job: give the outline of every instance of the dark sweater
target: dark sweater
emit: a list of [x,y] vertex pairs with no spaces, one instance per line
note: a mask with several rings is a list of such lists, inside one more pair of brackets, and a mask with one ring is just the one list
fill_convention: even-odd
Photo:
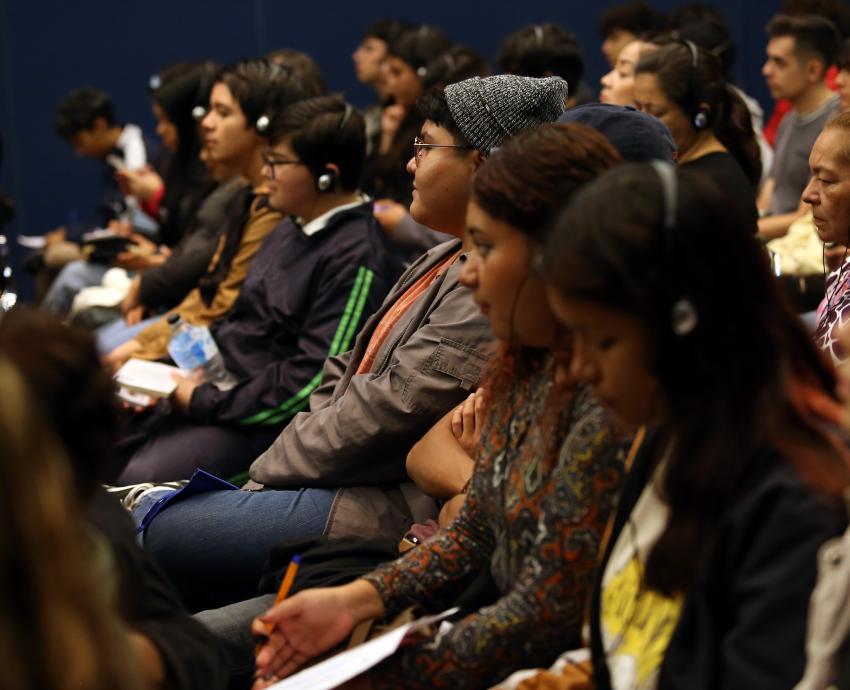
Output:
[[[793,687],[802,677],[805,660],[805,639],[808,607],[817,572],[817,551],[823,542],[841,533],[847,524],[839,503],[832,504],[807,486],[787,460],[774,449],[764,448],[753,458],[742,481],[742,495],[717,524],[702,567],[688,592],[660,669],[659,690],[678,689],[697,690],[713,688],[759,690]],[[651,474],[653,458],[657,457],[656,439],[650,439],[640,452],[626,480],[605,556],[597,571],[597,582],[591,598],[591,642],[596,690],[607,690],[611,685],[600,632],[600,583],[612,549]]]
[[349,349],[364,320],[378,309],[402,267],[389,251],[383,234],[373,218],[371,202],[334,214],[323,229],[308,237],[290,218],[282,222],[265,239],[253,261],[239,297],[228,315],[210,328],[229,370],[240,382],[230,391],[222,391],[210,384],[200,385],[193,393],[188,414],[196,421],[270,425],[279,425],[289,420],[296,412],[307,409],[309,396],[319,383],[324,360]]
[[689,162],[681,164],[680,168],[696,171],[706,176],[716,185],[730,204],[735,207],[737,213],[751,221],[753,234],[757,232],[758,211],[756,205],[755,190],[739,164],[729,152],[713,152]]
[[119,614],[131,628],[147,637],[159,651],[166,669],[167,679],[166,686],[172,690],[214,690],[226,688],[228,677],[223,653],[215,637],[203,626],[191,617],[165,575],[136,542],[134,527],[129,515],[114,497],[99,489],[90,504],[87,516],[89,522],[105,539],[111,549],[117,570]]

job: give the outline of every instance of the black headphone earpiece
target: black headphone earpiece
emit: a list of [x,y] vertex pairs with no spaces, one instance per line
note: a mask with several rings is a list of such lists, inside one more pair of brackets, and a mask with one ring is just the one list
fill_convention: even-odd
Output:
[[[676,217],[678,205],[678,184],[676,168],[669,163],[659,160],[655,160],[650,162],[657,175],[662,186],[664,240],[671,263],[670,270],[674,270],[672,263],[675,259],[673,236],[675,229]],[[692,332],[698,324],[698,312],[692,300],[678,293],[672,302],[670,318],[671,329],[676,336],[682,337]],[[675,292],[679,293],[678,285]]]

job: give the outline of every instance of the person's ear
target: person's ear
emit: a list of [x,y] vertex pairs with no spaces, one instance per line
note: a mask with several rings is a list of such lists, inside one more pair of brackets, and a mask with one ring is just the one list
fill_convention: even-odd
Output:
[[483,163],[486,158],[481,152],[481,151],[476,149],[472,153],[471,158],[473,165],[473,170],[476,171]]
[[108,130],[110,126],[105,118],[101,116],[96,116],[91,126],[90,131],[94,133],[99,133]]
[[819,82],[824,76],[825,68],[824,62],[818,58],[809,58],[806,62],[806,76],[809,82]]

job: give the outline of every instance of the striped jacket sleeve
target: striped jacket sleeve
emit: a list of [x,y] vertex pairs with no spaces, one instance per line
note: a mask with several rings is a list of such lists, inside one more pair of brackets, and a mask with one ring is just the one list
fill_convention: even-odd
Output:
[[248,426],[281,426],[298,412],[308,409],[310,395],[320,383],[324,361],[349,349],[365,319],[379,306],[388,289],[387,281],[362,263],[351,261],[330,262],[324,267],[312,300],[309,315],[301,330],[295,354],[285,360],[272,363],[255,377],[243,380],[229,391],[221,391],[208,383],[194,389],[188,415],[200,422],[232,423]]

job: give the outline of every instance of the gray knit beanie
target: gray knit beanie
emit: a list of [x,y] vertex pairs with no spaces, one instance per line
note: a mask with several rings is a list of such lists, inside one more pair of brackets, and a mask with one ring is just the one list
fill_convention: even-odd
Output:
[[568,94],[568,83],[559,77],[534,78],[507,74],[483,78],[475,77],[446,86],[444,90],[447,103],[455,123],[470,145],[485,154],[489,154],[492,148],[500,146],[504,140],[521,131],[546,122],[555,121],[565,111]]

